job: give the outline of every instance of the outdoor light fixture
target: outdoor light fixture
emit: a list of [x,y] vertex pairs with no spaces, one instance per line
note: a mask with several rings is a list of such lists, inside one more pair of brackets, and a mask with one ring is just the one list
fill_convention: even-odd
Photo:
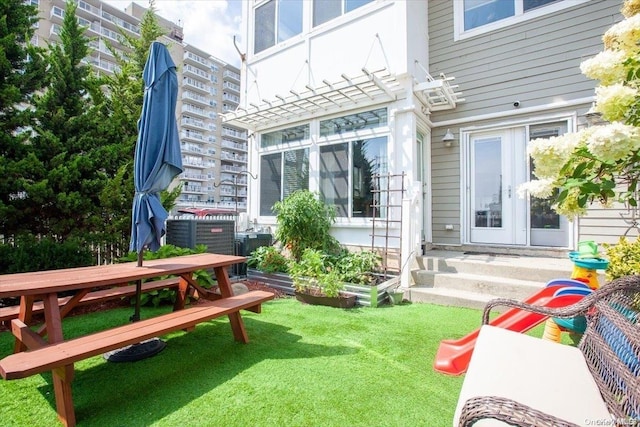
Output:
[[442,142],[446,145],[444,146],[450,147],[452,144],[455,138],[453,134],[450,129],[447,129],[447,131],[444,136],[443,135]]

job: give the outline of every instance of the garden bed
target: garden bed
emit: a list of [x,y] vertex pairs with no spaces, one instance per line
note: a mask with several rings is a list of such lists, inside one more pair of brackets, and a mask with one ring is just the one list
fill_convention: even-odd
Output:
[[[388,299],[387,290],[390,290],[398,286],[399,277],[394,277],[376,285],[371,286],[367,285],[345,284],[344,294],[356,295],[356,306],[377,307]],[[249,268],[247,271],[247,279],[253,281],[262,282],[271,287],[285,294],[293,296],[295,292],[292,281],[289,275],[284,273],[265,273],[259,270]]]

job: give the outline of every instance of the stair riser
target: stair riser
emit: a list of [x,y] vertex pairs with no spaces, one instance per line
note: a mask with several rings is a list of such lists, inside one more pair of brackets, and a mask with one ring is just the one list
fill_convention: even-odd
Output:
[[444,288],[471,292],[505,298],[511,298],[521,300],[526,298],[541,289],[543,285],[542,282],[539,286],[533,285],[504,283],[504,280],[497,281],[487,276],[466,277],[458,276],[454,274],[441,274],[425,271],[416,271],[414,277],[416,287],[421,287]]
[[409,290],[408,299],[413,302],[423,303],[427,303],[446,306],[463,307],[482,310],[486,304],[486,302],[457,297],[433,294],[429,294],[422,292],[413,292]]
[[447,259],[429,258],[425,257],[423,260],[424,269],[427,270],[454,273],[464,273],[516,279],[534,281],[544,283],[554,279],[571,277],[572,271],[570,267],[566,269],[543,269],[533,263],[527,266],[517,265],[510,265],[463,260],[453,258]]

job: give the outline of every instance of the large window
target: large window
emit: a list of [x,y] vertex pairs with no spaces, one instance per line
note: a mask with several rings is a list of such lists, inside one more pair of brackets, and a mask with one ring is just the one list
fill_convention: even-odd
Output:
[[457,40],[468,36],[479,34],[529,19],[556,12],[565,8],[574,6],[589,0],[462,0],[453,2],[456,20],[455,30]]
[[375,110],[362,112],[320,121],[320,136],[327,136],[339,134],[346,132],[368,129],[384,126],[387,124],[387,109],[385,108]]
[[262,133],[260,147],[265,148],[285,143],[298,142],[309,139],[309,124],[305,124],[303,125],[296,126],[263,134]]
[[302,32],[302,16],[303,0],[270,0],[255,9],[255,16],[254,53],[260,52],[292,37]]
[[373,217],[372,207],[374,200],[374,175],[388,173],[387,137],[376,137],[344,143],[333,144],[320,147],[320,194],[325,203],[335,206],[338,217]]
[[306,149],[291,150],[283,152],[262,155],[260,159],[260,215],[265,216],[270,216],[274,215],[272,208],[275,203],[282,200],[295,191],[302,189],[309,189],[309,151],[307,147]]
[[373,0],[313,0],[313,25],[314,27],[351,11],[364,5],[371,2]]

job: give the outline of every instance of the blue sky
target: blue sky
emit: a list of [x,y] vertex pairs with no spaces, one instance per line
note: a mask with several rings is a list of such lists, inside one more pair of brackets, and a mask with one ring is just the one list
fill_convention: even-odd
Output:
[[[233,36],[237,35],[237,40],[241,42],[240,28],[241,24],[241,0],[155,0],[156,14],[173,22],[182,24],[184,30],[185,42],[209,53],[219,59],[239,67],[240,63],[240,58],[233,44]],[[102,0],[106,3],[123,10],[132,2],[131,0]],[[146,0],[135,0],[134,2],[146,8],[150,3]],[[242,51],[242,46],[240,42],[239,46]]]

